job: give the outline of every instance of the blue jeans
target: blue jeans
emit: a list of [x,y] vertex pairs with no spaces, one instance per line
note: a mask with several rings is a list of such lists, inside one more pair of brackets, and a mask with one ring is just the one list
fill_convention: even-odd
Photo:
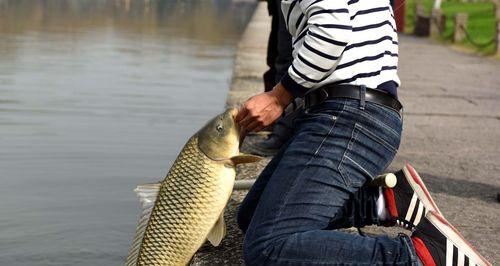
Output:
[[362,186],[386,169],[394,157],[400,143],[402,128],[402,120],[397,112],[386,107],[369,102],[345,99],[336,99],[327,101],[306,110],[296,121],[294,136],[265,168],[241,205],[238,216],[239,225],[246,233],[244,243],[244,258],[247,265],[416,265],[417,259],[410,239],[402,234],[393,239],[386,236],[366,237],[333,230],[352,226],[361,227],[365,225],[378,224],[375,201],[378,196],[378,188]]

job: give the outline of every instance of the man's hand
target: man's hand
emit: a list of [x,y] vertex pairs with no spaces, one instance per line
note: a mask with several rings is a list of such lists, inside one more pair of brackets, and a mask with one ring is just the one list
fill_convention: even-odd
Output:
[[243,139],[246,134],[250,132],[257,132],[270,125],[278,119],[282,114],[287,105],[293,100],[293,97],[280,83],[274,87],[272,91],[262,93],[252,97],[245,102],[240,108],[235,121],[241,126],[241,139]]

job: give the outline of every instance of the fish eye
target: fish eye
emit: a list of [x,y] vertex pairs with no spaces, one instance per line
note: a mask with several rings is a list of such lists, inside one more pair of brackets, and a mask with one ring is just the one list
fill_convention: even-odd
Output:
[[222,131],[223,130],[223,126],[221,125],[217,125],[217,128],[216,126],[217,131]]

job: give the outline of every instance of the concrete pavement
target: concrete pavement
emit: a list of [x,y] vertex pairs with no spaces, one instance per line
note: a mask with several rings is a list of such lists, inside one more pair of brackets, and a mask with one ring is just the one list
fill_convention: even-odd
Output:
[[409,36],[400,36],[400,74],[403,84],[400,90],[400,97],[405,107],[403,142],[396,158],[390,168],[397,169],[406,161],[411,162],[421,175],[446,218],[495,265],[500,262],[500,222],[500,204],[496,200],[496,195],[500,190],[500,61],[461,53],[427,39],[422,39]]
[[[403,140],[399,153],[389,169],[394,170],[400,169],[405,162],[409,162],[419,171],[444,215],[494,265],[500,262],[500,203],[496,203],[496,195],[500,190],[500,61],[461,53],[429,40],[403,35],[400,38],[400,74],[403,84],[399,91],[401,100],[404,105],[404,129]],[[265,60],[267,40],[270,24],[265,5],[261,1],[240,42],[236,58],[232,83],[227,102],[228,106],[236,106],[252,95],[263,90],[262,74],[266,69]],[[194,259],[192,265],[243,265],[241,250],[242,236],[235,224],[235,215],[237,207],[245,194],[241,192],[234,192],[227,211],[228,235],[219,247],[204,246]],[[241,166],[237,179],[255,178],[265,165],[267,161],[254,165]],[[382,233],[395,234],[399,230],[371,227],[366,230],[370,233]]]

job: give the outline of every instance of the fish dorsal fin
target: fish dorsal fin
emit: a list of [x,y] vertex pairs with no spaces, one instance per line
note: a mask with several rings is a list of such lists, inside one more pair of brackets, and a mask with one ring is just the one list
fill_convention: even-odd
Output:
[[142,212],[136,229],[136,233],[132,243],[130,251],[125,265],[128,266],[136,265],[139,255],[141,245],[153,208],[155,204],[156,199],[160,189],[160,183],[155,183],[153,184],[147,184],[139,186],[134,190],[139,198],[141,205]]
[[140,201],[143,208],[150,205],[154,205],[155,202],[160,189],[161,183],[152,183],[150,184],[146,184],[138,186],[134,191],[137,195],[138,196]]
[[219,218],[211,230],[207,237],[209,241],[213,246],[217,246],[220,244],[226,233],[226,225],[224,219],[224,212],[223,210]]

